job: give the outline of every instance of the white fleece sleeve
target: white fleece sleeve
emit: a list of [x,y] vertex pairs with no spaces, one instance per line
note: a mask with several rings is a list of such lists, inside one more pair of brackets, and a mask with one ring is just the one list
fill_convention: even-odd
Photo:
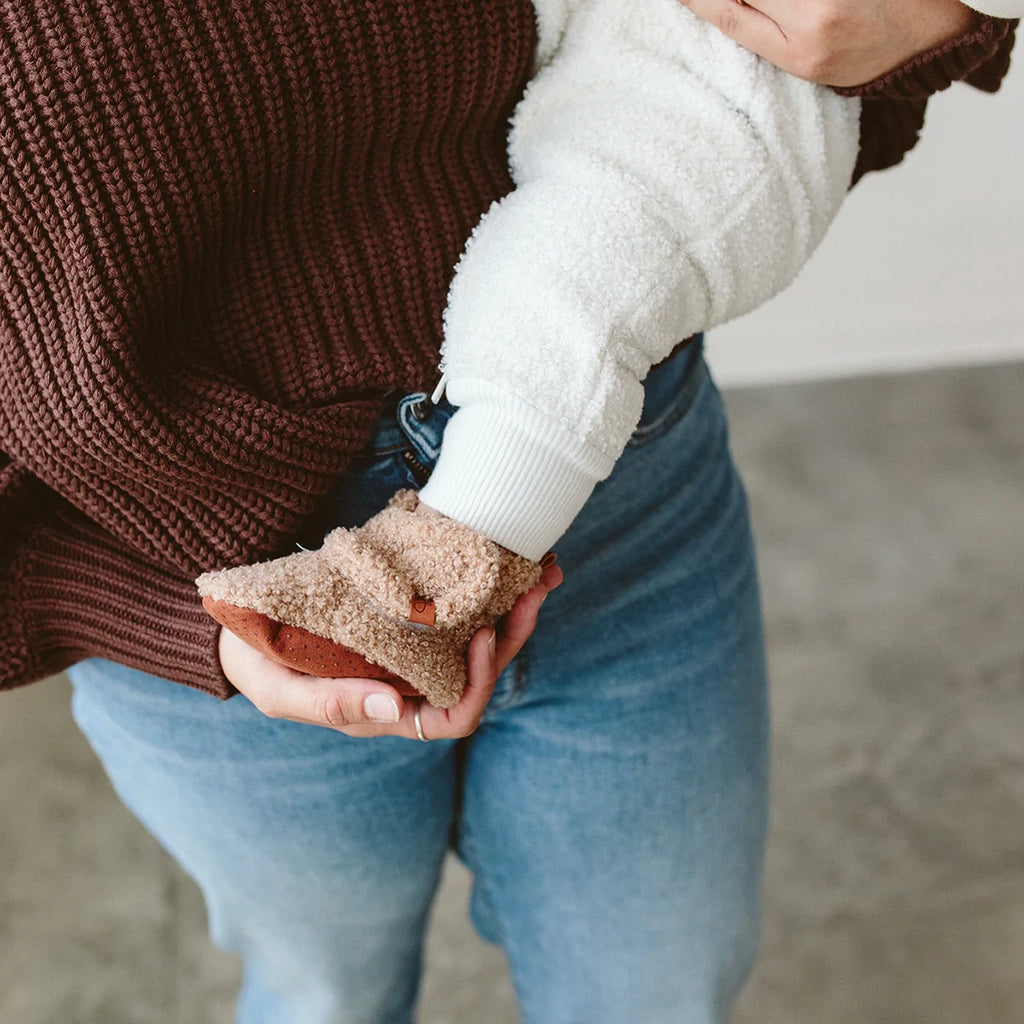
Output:
[[965,5],[980,13],[994,17],[1005,18],[1017,18],[1024,17],[1024,0],[972,0]]
[[554,55],[531,83],[514,115],[510,151],[516,189],[487,212],[469,242],[450,291],[443,355],[448,397],[459,409],[448,424],[438,464],[421,500],[527,557],[537,558],[557,540],[624,449],[642,411],[642,379],[679,341],[760,305],[791,282],[822,237],[848,189],[859,143],[859,102],[795,79],[742,49],[673,0],[535,0],[543,43]]

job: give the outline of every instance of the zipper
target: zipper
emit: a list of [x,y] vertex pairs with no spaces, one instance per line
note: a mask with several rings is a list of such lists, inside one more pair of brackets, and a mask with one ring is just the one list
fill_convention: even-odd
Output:
[[423,464],[412,450],[407,449],[402,451],[402,458],[418,487],[424,487],[432,472]]

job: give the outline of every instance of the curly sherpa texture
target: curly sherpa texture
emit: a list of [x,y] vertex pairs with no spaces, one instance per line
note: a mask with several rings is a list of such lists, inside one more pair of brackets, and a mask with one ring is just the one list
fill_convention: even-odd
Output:
[[[466,682],[466,653],[470,639],[479,628],[491,625],[540,579],[541,565],[516,555],[466,526],[437,513],[417,514],[418,496],[412,490],[397,493],[386,508],[357,529],[334,529],[316,551],[302,551],[276,560],[203,574],[196,583],[203,598],[258,612],[278,622],[303,629],[344,646],[401,677],[436,706],[447,707],[458,701]],[[421,599],[434,602],[434,625],[409,621],[412,602]]]

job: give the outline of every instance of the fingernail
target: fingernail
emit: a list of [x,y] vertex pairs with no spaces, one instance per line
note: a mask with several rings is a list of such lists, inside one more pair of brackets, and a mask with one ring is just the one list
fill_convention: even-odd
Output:
[[372,721],[382,723],[394,723],[399,721],[400,713],[397,704],[391,696],[383,693],[371,693],[364,699],[363,706],[364,714]]
[[496,655],[496,633],[492,628],[487,642],[488,654],[492,658]]

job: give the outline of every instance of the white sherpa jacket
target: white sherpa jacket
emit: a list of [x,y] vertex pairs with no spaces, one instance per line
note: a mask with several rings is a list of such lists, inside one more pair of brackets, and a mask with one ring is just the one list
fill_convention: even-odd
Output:
[[1024,17],[1024,0],[973,0],[965,5],[983,14],[1003,18],[1015,18]]
[[642,412],[642,378],[684,338],[749,311],[791,283],[818,243],[846,195],[857,155],[860,102],[798,80],[751,55],[674,0],[535,0],[540,34],[538,70],[514,114],[509,152],[516,189],[486,212],[467,246],[450,290],[442,365],[449,400],[458,407],[447,428],[438,465],[421,493],[421,500],[528,558],[537,559],[552,547],[620,456]]

